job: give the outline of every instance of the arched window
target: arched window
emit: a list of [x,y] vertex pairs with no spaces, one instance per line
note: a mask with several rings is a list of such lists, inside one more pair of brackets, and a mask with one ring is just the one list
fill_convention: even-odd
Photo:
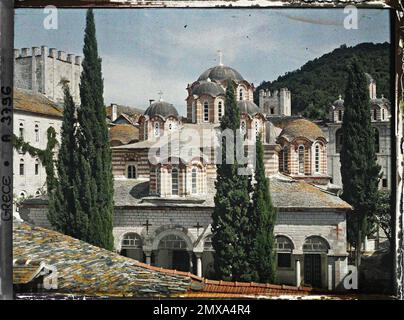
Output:
[[39,175],[39,161],[37,158],[35,161],[35,169],[34,172],[35,170],[35,175]]
[[260,133],[260,124],[258,119],[256,120],[255,121],[255,138],[257,139]]
[[204,103],[204,121],[207,122],[209,121],[209,104],[206,100]]
[[161,177],[160,170],[159,168],[155,168],[156,182],[156,193],[159,194],[160,194],[161,186]]
[[195,102],[192,102],[192,108],[191,106],[192,110],[191,108],[192,118],[192,123],[195,123],[196,121],[196,113]]
[[239,100],[242,101],[243,99],[243,90],[244,89],[240,88],[239,93]]
[[373,111],[373,120],[375,120],[376,122],[377,118],[377,108],[374,108]]
[[134,165],[128,165],[127,168],[127,178],[130,179],[136,179],[137,177],[137,173],[136,166]]
[[335,143],[336,153],[340,153],[342,145],[342,130],[340,129],[338,129],[335,134]]
[[270,109],[270,113],[272,116],[275,112],[275,109],[276,108],[272,107]]
[[223,115],[223,103],[224,102],[220,101],[218,103],[218,117],[220,121]]
[[193,168],[191,172],[192,188],[191,192],[194,194],[196,194],[198,190],[197,185],[197,168]]
[[245,120],[241,120],[240,125],[240,133],[243,135],[247,134],[246,133],[246,122]]
[[320,145],[317,143],[315,146],[315,172],[318,173],[320,172]]
[[143,259],[143,252],[142,248],[143,244],[141,237],[136,233],[127,233],[129,234],[125,234],[122,240],[121,247],[121,255],[140,261],[144,260]]
[[143,123],[143,127],[144,133],[143,131],[144,139],[145,141],[148,137],[148,125],[146,121],[144,121]]
[[25,175],[24,174],[25,169],[24,164],[24,159],[20,159],[19,170],[20,177],[21,176]]
[[37,124],[35,124],[35,130],[34,128],[35,134],[35,141],[38,142],[39,142],[39,125]]
[[275,239],[276,248],[277,254],[277,264],[279,268],[290,268],[291,266],[291,259],[292,251],[294,247],[293,244],[290,239],[284,236],[277,236]]
[[288,168],[289,154],[288,146],[285,146],[283,149],[283,168],[284,172],[288,172],[289,170]]
[[307,252],[314,253],[327,253],[329,248],[329,246],[327,242],[321,237],[317,236],[311,236],[306,239],[303,245],[303,250],[306,254]]
[[158,249],[186,249],[187,247],[187,245],[184,239],[177,235],[167,235],[160,240],[158,247]]
[[178,170],[177,168],[173,168],[171,173],[172,185],[172,195],[177,195],[179,194],[178,183]]
[[381,110],[382,118],[382,120],[385,120],[385,110],[383,107]]
[[19,197],[23,199],[26,198],[26,193],[27,192],[24,191],[20,192],[20,193]]
[[23,139],[24,139],[24,124],[21,122],[19,125],[19,137]]
[[341,122],[342,120],[342,110],[340,110],[342,109],[338,110],[338,121]]
[[138,234],[134,233],[128,233],[124,235],[122,242],[122,248],[131,249],[142,249],[142,240],[140,236]]
[[298,156],[299,168],[299,172],[300,174],[304,174],[304,170],[305,162],[304,164],[305,149],[303,145],[300,145],[298,149]]
[[375,144],[375,152],[378,153],[380,152],[380,147],[379,136],[379,132],[377,128],[374,128],[375,134],[374,140]]
[[159,137],[160,135],[160,126],[159,122],[155,122],[154,127],[154,135],[155,137]]

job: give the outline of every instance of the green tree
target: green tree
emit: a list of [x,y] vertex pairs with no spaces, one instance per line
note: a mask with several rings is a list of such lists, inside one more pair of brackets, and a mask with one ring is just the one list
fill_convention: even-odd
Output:
[[[389,191],[380,191],[378,199],[377,199],[375,216],[376,222],[376,226],[381,228],[385,234],[389,242],[391,248],[393,248],[394,242],[393,228],[392,227],[393,223],[391,213],[391,196]],[[375,230],[376,233],[379,230]]]
[[64,108],[62,125],[61,130],[61,144],[58,155],[57,168],[58,177],[56,181],[54,194],[49,200],[49,211],[48,218],[54,228],[63,233],[82,240],[88,230],[88,217],[81,209],[79,199],[79,188],[77,178],[77,168],[78,162],[76,150],[77,150],[77,137],[76,139],[77,128],[76,124],[77,120],[75,116],[76,108],[68,87],[65,83],[64,88]]
[[253,249],[250,265],[256,270],[256,281],[267,283],[274,283],[276,279],[276,261],[275,242],[274,229],[277,213],[272,203],[269,187],[269,179],[265,176],[264,157],[264,148],[260,137],[257,138],[256,145],[256,155],[255,182],[252,197],[252,203],[250,209],[250,223],[251,229],[255,231],[250,233],[252,237],[251,245]]
[[[242,141],[237,136],[240,126],[240,112],[237,106],[235,95],[233,82],[229,80],[227,84],[225,103],[225,113],[221,120],[221,126],[222,132],[231,133],[225,138],[226,134],[223,135],[221,143],[222,147],[222,163],[217,165],[216,195],[214,199],[215,207],[212,217],[212,243],[215,250],[214,257],[214,264],[216,275],[219,279],[238,281],[242,280],[247,281],[252,279],[248,256],[252,247],[248,247],[248,235],[252,230],[249,229],[248,211],[250,201],[249,192],[249,180],[247,175],[241,175],[239,169],[246,167],[239,164],[236,156],[237,148],[244,148],[241,146],[237,146],[236,142]],[[232,150],[229,145],[235,146]]]
[[111,157],[106,120],[106,115],[103,97],[103,81],[101,67],[101,60],[98,55],[95,24],[93,10],[89,9],[87,13],[83,52],[84,56],[80,87],[81,106],[78,111],[78,122],[79,126],[78,139],[78,162],[76,176],[79,196],[79,206],[87,218],[82,217],[84,222],[88,221],[88,230],[82,239],[97,246],[112,250],[113,246],[113,237],[112,233],[113,223],[113,183]]
[[348,69],[348,79],[345,94],[345,108],[342,126],[342,146],[340,154],[341,168],[341,173],[343,188],[342,198],[354,207],[354,211],[347,216],[348,230],[348,241],[356,247],[356,263],[359,267],[361,258],[361,247],[363,239],[369,232],[371,226],[369,222],[374,221],[375,207],[378,195],[378,185],[380,177],[380,167],[377,163],[375,148],[374,130],[371,124],[371,117],[369,107],[369,98],[367,86],[367,80],[361,66],[355,58]]

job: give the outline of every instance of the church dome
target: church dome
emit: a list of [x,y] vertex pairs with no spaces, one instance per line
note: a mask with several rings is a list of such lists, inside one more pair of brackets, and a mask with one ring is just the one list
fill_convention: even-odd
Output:
[[341,96],[340,94],[339,98],[340,99],[338,99],[333,102],[333,106],[336,107],[344,107],[344,101]]
[[206,94],[211,96],[214,97],[225,94],[225,92],[221,85],[218,84],[214,82],[208,81],[202,81],[194,87],[192,91],[192,94],[200,96]]
[[242,100],[237,102],[237,105],[241,113],[246,113],[250,115],[253,115],[257,113],[260,113],[261,111],[260,109],[254,102],[246,100]]
[[178,117],[178,113],[175,107],[171,104],[167,102],[163,101],[156,101],[158,102],[153,102],[146,110],[143,115],[147,115],[150,117],[157,115],[165,117],[173,116]]
[[227,66],[219,65],[208,69],[208,70],[202,73],[198,79],[198,81],[205,81],[209,79],[216,81],[221,81],[229,79],[232,80],[239,82],[237,81],[243,81],[244,79],[239,72],[232,68]]
[[302,119],[292,120],[286,125],[280,134],[280,137],[284,137],[289,141],[299,137],[303,137],[313,141],[321,138],[325,139],[325,135],[318,125],[308,120],[300,118]]

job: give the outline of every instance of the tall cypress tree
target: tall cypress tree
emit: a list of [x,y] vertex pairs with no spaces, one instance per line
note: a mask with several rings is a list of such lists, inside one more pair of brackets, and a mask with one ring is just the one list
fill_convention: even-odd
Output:
[[374,211],[378,193],[378,185],[380,177],[380,166],[376,163],[375,140],[374,128],[371,125],[371,117],[369,105],[369,96],[366,77],[359,63],[354,59],[348,70],[348,80],[345,92],[345,99],[344,104],[345,108],[342,126],[342,146],[340,154],[341,168],[341,173],[343,188],[342,198],[354,207],[354,212],[348,215],[347,219],[348,227],[348,240],[355,245],[356,251],[356,264],[360,266],[361,251],[362,241],[369,231],[369,222],[373,220]]
[[264,283],[274,283],[276,279],[276,261],[275,242],[274,229],[277,213],[272,203],[269,187],[269,179],[265,176],[264,157],[264,149],[260,135],[256,142],[256,154],[255,183],[253,188],[252,201],[250,211],[250,227],[256,232],[251,232],[251,246],[253,250],[250,257],[251,261],[250,264],[255,268],[255,280]]
[[95,24],[93,10],[89,9],[87,13],[83,52],[84,56],[80,87],[81,106],[78,111],[79,134],[78,139],[78,164],[76,177],[79,186],[80,202],[81,209],[88,217],[88,231],[84,236],[84,240],[101,247],[112,250],[113,246],[113,237],[112,233],[113,223],[113,183],[111,157],[106,120],[106,114],[103,96],[103,81],[101,67],[101,60],[98,55]]
[[[236,281],[239,280],[251,280],[248,255],[250,253],[246,251],[249,229],[248,212],[249,202],[248,185],[249,181],[248,176],[239,174],[238,169],[242,167],[237,161],[236,154],[237,147],[236,144],[240,126],[240,112],[237,106],[235,95],[233,82],[229,80],[227,84],[225,103],[225,113],[221,120],[221,126],[222,132],[227,129],[233,132],[233,138],[226,142],[222,137],[222,163],[217,165],[217,174],[215,202],[215,208],[212,217],[213,221],[212,226],[212,243],[215,250],[214,257],[214,264],[216,275],[219,279]],[[226,158],[227,143],[232,143],[234,147],[232,154],[233,162]]]
[[82,240],[88,229],[88,216],[80,209],[79,192],[76,178],[78,161],[77,156],[76,121],[75,112],[76,108],[74,102],[67,85],[64,85],[64,108],[62,125],[61,130],[61,143],[58,155],[57,168],[58,177],[55,184],[55,191],[52,197],[49,197],[50,202],[49,209],[49,220],[55,229],[63,233]]

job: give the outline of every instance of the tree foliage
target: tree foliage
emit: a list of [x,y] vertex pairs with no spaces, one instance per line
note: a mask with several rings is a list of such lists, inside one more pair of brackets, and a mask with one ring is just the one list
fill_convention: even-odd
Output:
[[108,131],[106,121],[106,114],[103,97],[103,82],[100,59],[98,53],[93,9],[89,9],[87,12],[83,54],[84,52],[83,69],[81,76],[80,91],[81,106],[78,111],[78,122],[77,175],[77,182],[79,198],[79,207],[82,212],[83,222],[88,223],[88,227],[82,239],[97,246],[112,250],[113,246],[113,237],[112,233],[113,223],[113,183],[111,157],[111,152],[108,137]]
[[292,107],[292,112],[313,119],[319,119],[327,117],[328,106],[342,94],[348,80],[348,74],[346,70],[347,63],[353,56],[357,56],[358,62],[367,68],[364,71],[370,74],[377,82],[377,90],[379,97],[382,93],[386,98],[390,98],[390,44],[386,42],[381,44],[365,43],[359,44],[353,47],[349,47],[343,45],[329,53],[308,62],[298,69],[279,77],[274,81],[267,81],[258,86],[255,95],[255,100],[258,104],[258,93],[260,89],[264,89],[277,90],[283,87],[287,87],[291,91]]
[[[214,264],[216,275],[219,279],[238,281],[242,280],[246,281],[252,279],[251,267],[249,263],[249,257],[251,249],[249,245],[249,233],[253,232],[249,226],[248,212],[250,201],[248,190],[249,178],[245,175],[240,175],[239,169],[244,167],[237,162],[236,154],[237,144],[240,125],[240,112],[237,106],[235,95],[233,82],[228,81],[225,103],[225,113],[221,120],[221,126],[222,132],[226,130],[230,131],[234,134],[233,137],[223,138],[222,143],[222,163],[217,165],[217,174],[215,202],[215,207],[212,216],[212,243],[215,250],[214,255]],[[233,150],[229,150],[226,158],[227,149],[231,143],[235,146]],[[235,162],[230,161],[230,153]]]
[[269,179],[265,176],[264,155],[264,148],[260,137],[257,138],[256,145],[256,155],[255,180],[252,196],[252,202],[250,208],[249,221],[251,228],[256,230],[250,233],[251,238],[251,244],[252,252],[250,256],[251,260],[250,264],[255,271],[255,280],[264,283],[274,283],[276,279],[276,256],[275,245],[274,228],[276,221],[277,212],[272,203],[269,187]]
[[[369,97],[367,87],[367,80],[362,68],[358,60],[354,59],[348,69],[348,79],[345,94],[345,108],[342,126],[342,145],[340,155],[343,190],[342,198],[354,207],[354,212],[349,214],[347,218],[348,228],[348,241],[358,249],[361,245],[363,239],[365,235],[369,234],[371,226],[370,222],[372,221],[375,213],[375,206],[378,196],[378,185],[380,177],[380,167],[377,163],[375,148],[374,130],[371,124],[371,116],[369,110]],[[357,260],[360,264],[360,250],[357,250]]]

